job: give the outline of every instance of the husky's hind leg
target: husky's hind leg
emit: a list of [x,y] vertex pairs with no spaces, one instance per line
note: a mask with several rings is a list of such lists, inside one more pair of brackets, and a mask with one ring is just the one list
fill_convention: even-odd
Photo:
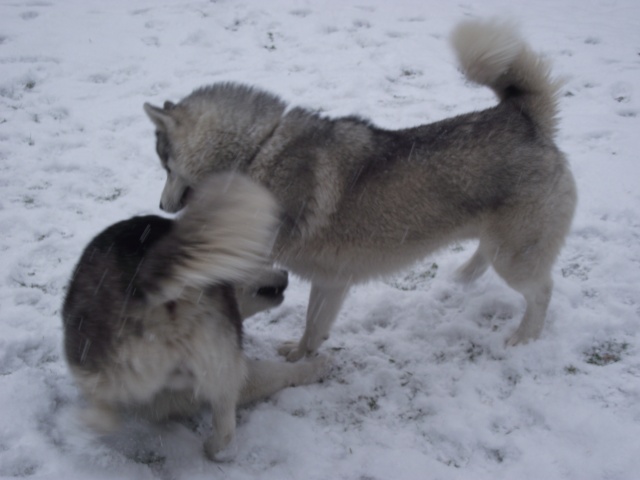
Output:
[[479,245],[476,251],[472,257],[455,272],[455,279],[463,283],[469,283],[475,280],[484,274],[488,268],[490,264],[482,249],[482,245]]
[[[506,282],[509,286],[523,295],[526,302],[526,310],[519,326],[514,334],[508,339],[507,344],[512,346],[537,339],[543,330],[548,307],[551,298],[553,283],[551,276],[551,270],[560,247],[562,238],[558,241],[549,241],[550,235],[535,235],[531,232],[521,236],[522,229],[514,229],[517,233],[511,236],[503,232],[499,243],[495,243],[495,254],[486,257],[491,260],[493,268]],[[539,227],[538,231],[543,231],[544,227]]]
[[280,347],[278,352],[290,361],[294,362],[305,356],[314,354],[322,343],[328,338],[330,329],[336,318],[350,288],[350,284],[341,284],[329,286],[313,282],[311,289],[306,319],[305,332],[299,342],[287,342]]
[[537,339],[540,335],[543,329],[546,315],[551,296],[553,285],[553,281],[549,277],[527,285],[516,288],[525,297],[526,303],[526,310],[519,326],[512,336],[507,341],[507,345],[513,346]]

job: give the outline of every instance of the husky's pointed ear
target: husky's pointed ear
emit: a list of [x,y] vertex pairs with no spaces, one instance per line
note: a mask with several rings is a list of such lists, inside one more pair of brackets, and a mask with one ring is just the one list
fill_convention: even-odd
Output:
[[145,102],[143,106],[145,111],[158,130],[168,132],[174,129],[176,125],[176,120],[171,116],[171,110],[176,106],[170,102],[165,102],[165,110]]

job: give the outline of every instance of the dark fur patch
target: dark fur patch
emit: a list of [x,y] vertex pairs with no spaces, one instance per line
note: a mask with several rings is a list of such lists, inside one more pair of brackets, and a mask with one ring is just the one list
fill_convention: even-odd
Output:
[[171,145],[168,137],[166,133],[161,131],[156,131],[156,150],[159,157],[164,168],[168,170],[168,161],[171,154]]
[[135,218],[114,224],[95,237],[86,248],[74,271],[63,306],[62,316],[65,333],[65,351],[69,363],[90,370],[99,370],[102,361],[108,358],[119,337],[127,334],[140,335],[140,321],[129,316],[130,308],[143,301],[143,295],[138,285],[137,272],[149,248],[170,231],[173,221],[155,216],[134,217]]

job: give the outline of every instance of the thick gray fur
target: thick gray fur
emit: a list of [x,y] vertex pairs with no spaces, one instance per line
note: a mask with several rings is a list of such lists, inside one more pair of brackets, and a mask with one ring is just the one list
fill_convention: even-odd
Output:
[[299,342],[286,343],[280,350],[291,361],[315,352],[327,336],[351,285],[395,272],[455,240],[480,239],[476,253],[460,271],[460,279],[468,281],[477,278],[490,266],[526,299],[526,310],[519,327],[507,342],[513,345],[537,338],[542,331],[552,289],[551,269],[569,230],[576,203],[576,186],[565,157],[554,143],[560,82],[551,78],[549,64],[529,48],[510,24],[492,20],[463,22],[453,31],[452,42],[466,78],[492,88],[500,99],[495,107],[404,130],[384,130],[359,117],[327,118],[300,108],[290,108],[276,96],[247,86],[225,83],[198,89],[175,105],[168,102],[163,109],[145,103],[145,110],[156,127],[158,153],[168,175],[160,206],[171,213],[180,210],[199,181],[214,172],[237,171],[245,173],[272,191],[283,211],[272,258],[312,283],[304,336]]

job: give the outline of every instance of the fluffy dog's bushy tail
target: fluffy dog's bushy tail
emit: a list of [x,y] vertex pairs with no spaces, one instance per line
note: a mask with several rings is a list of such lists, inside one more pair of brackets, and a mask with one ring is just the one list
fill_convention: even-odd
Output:
[[553,136],[557,129],[558,98],[562,80],[551,78],[549,62],[533,51],[520,36],[516,27],[511,23],[494,19],[483,21],[474,20],[461,23],[452,31],[451,40],[463,72],[469,80],[492,88],[502,102],[511,102],[528,115],[541,131],[546,135]]
[[265,188],[238,174],[225,174],[214,176],[202,182],[197,186],[184,214],[175,221],[170,232],[147,252],[138,271],[138,284],[152,303],[178,298],[184,287],[204,287],[214,284],[247,280],[264,261],[271,249],[277,222],[278,208],[275,200]]

